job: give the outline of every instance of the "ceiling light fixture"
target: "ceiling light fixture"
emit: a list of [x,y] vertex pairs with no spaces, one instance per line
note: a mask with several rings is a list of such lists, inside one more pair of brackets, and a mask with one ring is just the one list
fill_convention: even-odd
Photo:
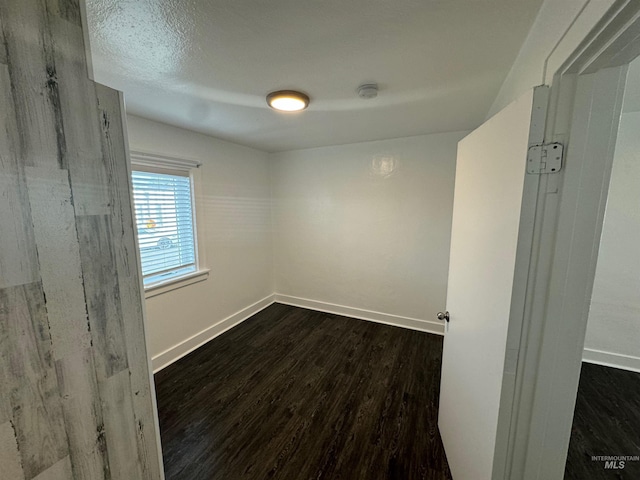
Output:
[[310,100],[306,94],[297,91],[289,90],[282,90],[269,93],[266,98],[268,105],[272,108],[279,111],[292,112],[304,110],[308,107]]

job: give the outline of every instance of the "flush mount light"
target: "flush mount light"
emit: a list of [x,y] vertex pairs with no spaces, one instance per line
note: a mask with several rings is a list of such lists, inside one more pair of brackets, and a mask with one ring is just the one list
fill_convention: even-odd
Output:
[[297,91],[289,90],[282,90],[269,93],[266,98],[268,106],[276,110],[290,112],[300,111],[306,109],[309,104],[310,98],[305,94]]

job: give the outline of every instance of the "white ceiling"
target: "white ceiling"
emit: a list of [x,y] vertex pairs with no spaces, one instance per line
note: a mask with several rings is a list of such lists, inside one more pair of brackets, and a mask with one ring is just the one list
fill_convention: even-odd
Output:
[[[125,92],[128,113],[202,132],[267,151],[278,151],[475,128],[482,122],[533,21],[542,0],[86,0],[95,80]],[[264,97],[270,91],[290,88],[302,90],[311,96],[311,106],[300,114],[283,114],[268,109]],[[381,86],[378,98],[364,101],[355,94],[359,83],[376,82]]]

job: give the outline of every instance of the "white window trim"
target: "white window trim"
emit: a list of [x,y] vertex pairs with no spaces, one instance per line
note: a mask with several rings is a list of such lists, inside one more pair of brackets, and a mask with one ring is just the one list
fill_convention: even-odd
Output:
[[210,270],[207,268],[203,268],[187,274],[160,282],[152,284],[144,288],[145,298],[149,298],[166,293],[170,291],[174,290],[207,280]]
[[[142,280],[144,291],[145,299],[160,295],[181,288],[207,280],[210,270],[202,265],[201,257],[199,246],[199,230],[197,222],[195,195],[195,191],[197,188],[194,174],[194,170],[200,167],[202,163],[196,160],[166,156],[161,154],[149,153],[138,151],[130,151],[131,167],[132,171],[139,167],[155,169],[167,169],[177,171],[188,172],[191,183],[191,190],[193,218],[194,238],[196,258],[196,271],[171,278],[145,286]],[[136,239],[138,245],[137,233],[135,231]]]
[[138,151],[131,151],[130,154],[132,167],[134,166],[138,166],[154,168],[165,168],[184,171],[190,171],[201,166],[202,163],[198,161],[189,159],[172,157],[158,154],[147,153]]

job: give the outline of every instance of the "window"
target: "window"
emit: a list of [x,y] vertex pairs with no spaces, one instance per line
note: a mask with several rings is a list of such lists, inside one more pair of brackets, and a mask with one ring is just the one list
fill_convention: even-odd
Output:
[[132,178],[135,218],[144,287],[149,287],[169,282],[192,274],[198,270],[192,192],[192,180],[188,168],[179,169],[162,166],[137,165],[134,158]]

